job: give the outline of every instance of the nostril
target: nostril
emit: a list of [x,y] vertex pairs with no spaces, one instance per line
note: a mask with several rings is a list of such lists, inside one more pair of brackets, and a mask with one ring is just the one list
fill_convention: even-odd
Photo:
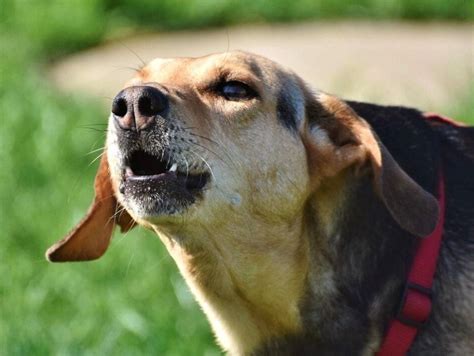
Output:
[[145,116],[153,116],[159,113],[162,110],[157,110],[156,105],[153,105],[153,103],[151,99],[147,96],[143,96],[139,98],[138,103],[138,109],[140,113],[141,114]]
[[111,110],[113,114],[119,117],[124,117],[127,113],[128,109],[126,100],[122,97],[118,97],[120,98],[115,98],[112,105],[112,110]]
[[142,92],[138,99],[138,110],[139,114],[148,117],[157,115],[161,113],[166,109],[167,103],[167,99],[165,95],[157,89],[152,87],[145,87]]

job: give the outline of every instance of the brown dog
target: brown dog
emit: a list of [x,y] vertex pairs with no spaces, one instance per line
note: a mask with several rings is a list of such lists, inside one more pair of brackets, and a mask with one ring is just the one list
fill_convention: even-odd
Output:
[[50,261],[79,261],[99,258],[107,249],[115,223],[126,231],[136,223],[155,231],[166,246],[208,318],[222,348],[232,354],[293,354],[363,355],[376,353],[390,319],[394,316],[418,240],[433,230],[440,214],[436,194],[439,170],[444,172],[447,198],[445,232],[434,285],[433,312],[411,348],[411,354],[466,355],[474,351],[474,128],[457,127],[441,122],[429,122],[416,110],[350,102],[319,92],[313,94],[298,76],[267,59],[240,51],[197,58],[157,59],[142,69],[114,99],[105,152],[95,182],[96,197],[87,215],[67,237],[49,249],[47,255]]

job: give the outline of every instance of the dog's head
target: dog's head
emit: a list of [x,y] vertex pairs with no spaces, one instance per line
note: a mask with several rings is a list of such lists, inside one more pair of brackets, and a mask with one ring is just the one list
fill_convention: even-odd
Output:
[[438,210],[436,200],[419,186],[402,170],[365,121],[341,100],[320,92],[313,94],[299,77],[268,59],[242,52],[232,52],[197,58],[156,59],[140,71],[114,99],[110,116],[106,150],[100,165],[95,184],[96,197],[85,219],[63,240],[48,250],[48,258],[53,261],[84,260],[99,258],[107,248],[114,224],[118,223],[125,230],[137,223],[183,239],[197,230],[237,235],[243,228],[256,229],[254,236],[268,241],[251,241],[256,246],[271,243],[276,237],[257,233],[267,226],[282,224],[291,225],[298,220],[310,199],[318,199],[327,182],[343,180],[349,171],[373,176],[373,187],[395,220],[401,227],[418,236],[428,234],[436,225]]

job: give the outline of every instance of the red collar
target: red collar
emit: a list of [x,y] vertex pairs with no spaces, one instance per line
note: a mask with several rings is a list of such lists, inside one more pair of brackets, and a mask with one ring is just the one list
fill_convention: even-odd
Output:
[[[438,192],[438,200],[440,211],[439,218],[435,230],[429,235],[421,240],[413,260],[411,268],[409,272],[399,309],[395,318],[391,320],[388,329],[377,356],[401,356],[406,355],[412,344],[419,330],[429,318],[432,307],[431,291],[442,239],[445,217],[445,190],[444,173],[441,168],[439,171]],[[439,123],[459,126],[463,126],[451,120],[434,114],[426,114],[426,118]]]

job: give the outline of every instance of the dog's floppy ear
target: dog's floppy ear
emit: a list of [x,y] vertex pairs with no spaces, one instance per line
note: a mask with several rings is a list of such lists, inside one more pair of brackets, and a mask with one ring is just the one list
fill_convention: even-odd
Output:
[[349,166],[357,166],[361,167],[370,163],[374,180],[375,189],[394,219],[401,227],[417,236],[425,236],[434,230],[438,219],[439,209],[436,199],[406,174],[372,130],[369,124],[355,113],[346,103],[335,97],[325,94],[319,94],[315,97],[311,96],[307,101],[306,110],[307,120],[302,135],[309,157],[309,164],[312,174],[322,179],[336,175]]
[[98,171],[95,178],[94,189],[95,187],[95,197],[86,215],[69,234],[48,249],[46,253],[47,259],[52,262],[83,261],[96,259],[102,256],[108,247],[115,224],[119,224],[122,232],[128,231],[136,224],[127,212],[120,207],[114,195],[110,178],[109,168],[106,154],[105,152],[102,156]]

